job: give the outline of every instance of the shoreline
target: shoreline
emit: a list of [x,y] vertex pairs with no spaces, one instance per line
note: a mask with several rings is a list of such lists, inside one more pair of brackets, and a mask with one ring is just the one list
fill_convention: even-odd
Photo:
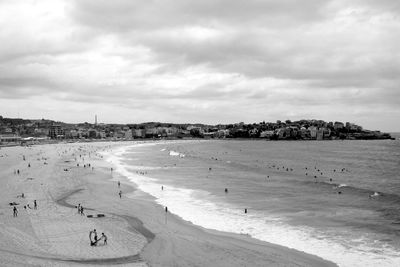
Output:
[[[220,232],[203,228],[192,224],[170,213],[165,216],[164,211],[150,196],[140,191],[126,178],[120,177],[123,196],[119,199],[115,177],[107,171],[107,164],[104,159],[90,159],[95,170],[85,169],[81,166],[77,167],[73,160],[67,162],[68,153],[58,159],[49,160],[48,165],[42,165],[34,172],[35,165],[28,171],[23,169],[23,175],[35,177],[35,185],[27,187],[22,181],[13,181],[12,169],[18,166],[18,153],[30,150],[36,153],[48,149],[42,154],[56,156],[56,151],[49,151],[56,146],[61,152],[82,146],[95,146],[98,150],[107,145],[103,143],[79,143],[74,145],[68,144],[49,145],[45,147],[37,146],[33,148],[8,148],[6,153],[15,154],[14,164],[4,170],[8,175],[0,183],[13,188],[7,196],[2,197],[3,203],[7,202],[12,195],[24,189],[29,200],[31,192],[25,190],[45,187],[45,190],[38,190],[35,196],[39,201],[39,212],[26,215],[20,206],[21,217],[15,218],[7,214],[9,208],[1,205],[0,220],[6,227],[0,233],[1,238],[13,245],[15,236],[9,235],[5,240],[3,232],[15,227],[26,240],[33,239],[38,243],[36,257],[25,254],[33,248],[22,245],[17,246],[22,255],[8,255],[0,246],[0,265],[5,266],[23,266],[24,259],[28,256],[30,264],[47,266],[62,265],[67,261],[76,265],[101,264],[126,264],[138,266],[182,266],[186,265],[205,266],[241,266],[245,265],[256,266],[337,266],[332,263],[315,256],[237,234]],[[94,248],[89,247],[87,233],[93,227],[104,230],[109,237],[109,245]],[[104,213],[106,218],[90,218],[78,216],[74,203],[80,203],[87,208],[87,213]],[[59,234],[58,238],[63,242],[61,246],[48,241],[43,237],[52,238],[58,230],[54,226],[62,230],[79,233],[80,237]],[[12,226],[13,222],[19,219],[24,216],[25,225],[34,229],[28,233],[17,225]],[[40,214],[43,206],[56,214]],[[49,167],[53,170],[44,175],[44,169]],[[53,229],[47,229],[39,224],[45,224]],[[62,168],[69,168],[68,172],[63,173]],[[107,143],[115,148],[117,144]],[[78,254],[74,245],[80,249]],[[0,150],[0,154],[4,154],[4,150]],[[48,254],[57,255],[52,258]],[[123,142],[120,146],[127,146]],[[42,176],[39,180],[36,176]]]
[[[301,257],[305,256],[321,260],[316,266],[337,266],[337,265],[329,261],[318,256],[309,254],[304,252],[276,244],[266,242],[262,240],[257,239],[246,234],[240,234],[236,233],[228,232],[205,228],[203,226],[197,225],[183,219],[177,215],[173,214],[169,211],[168,214],[169,223],[171,217],[176,224],[183,226],[193,227],[192,230],[201,231],[201,234],[204,234],[216,237],[217,236],[223,239],[230,239],[234,240],[239,243],[246,243],[247,245],[251,244],[257,246],[263,246],[267,249],[276,250],[280,252],[273,252],[276,253],[281,253],[283,254],[288,253],[284,256],[292,256]],[[162,205],[155,202],[155,197],[147,193],[142,191],[136,187],[135,183],[131,181],[126,177],[122,176],[124,180],[130,185],[135,187],[135,192],[139,194],[136,196],[132,196],[136,203],[144,200],[138,198],[145,197],[144,203],[150,201],[152,206],[154,206],[157,211],[162,214],[164,213],[164,208]],[[303,265],[298,262],[294,265],[299,266],[315,266],[313,263],[309,262]],[[239,264],[232,263],[228,264],[217,265],[219,266],[241,266],[245,263]],[[259,266],[260,263],[254,263],[253,262],[254,266]],[[277,262],[271,265],[274,266],[281,263]],[[285,263],[289,266],[293,265],[293,263]],[[146,217],[143,218],[146,225]],[[196,141],[204,141],[200,139]],[[266,266],[261,264],[260,266]],[[260,249],[259,247],[255,249]],[[156,213],[152,213],[153,215]]]
[[[337,138],[315,139],[308,138],[302,139],[293,139],[289,138],[285,139],[274,139],[249,137],[247,138],[238,137],[232,138],[211,138],[207,137],[203,138],[192,137],[178,138],[140,138],[115,140],[101,139],[89,139],[85,140],[73,139],[66,139],[61,141],[57,140],[53,140],[44,142],[30,143],[31,144],[23,143],[6,143],[0,144],[0,149],[4,148],[15,147],[27,147],[49,145],[57,145],[80,144],[92,144],[107,143],[116,144],[138,142],[144,142],[142,143],[165,141],[163,142],[174,141],[184,141],[199,140],[210,141],[215,140],[246,141],[279,142],[308,142],[319,141],[317,142],[326,141],[376,141],[395,140],[399,140],[400,137],[396,136],[395,137],[385,138],[343,138],[345,139]],[[389,133],[392,134],[398,135],[398,133]]]

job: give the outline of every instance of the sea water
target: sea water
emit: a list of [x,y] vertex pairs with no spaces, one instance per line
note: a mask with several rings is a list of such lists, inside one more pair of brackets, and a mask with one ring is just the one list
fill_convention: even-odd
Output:
[[120,174],[131,180],[141,190],[155,197],[156,202],[167,207],[169,211],[195,224],[211,229],[249,235],[257,239],[281,245],[315,255],[334,262],[341,266],[400,266],[400,140],[360,141],[311,141],[271,142],[265,141],[211,140],[207,141],[181,141],[139,144],[122,148],[107,156]]

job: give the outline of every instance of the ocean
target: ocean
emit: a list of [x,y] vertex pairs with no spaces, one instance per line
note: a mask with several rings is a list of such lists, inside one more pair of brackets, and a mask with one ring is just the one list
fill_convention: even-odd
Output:
[[141,190],[153,196],[160,205],[168,207],[169,211],[194,224],[211,229],[249,235],[257,239],[277,244],[318,256],[336,263],[340,266],[400,266],[400,140],[342,141],[285,141],[237,140],[190,140],[138,144],[121,148],[108,155],[108,160],[116,166],[116,171],[130,180]]

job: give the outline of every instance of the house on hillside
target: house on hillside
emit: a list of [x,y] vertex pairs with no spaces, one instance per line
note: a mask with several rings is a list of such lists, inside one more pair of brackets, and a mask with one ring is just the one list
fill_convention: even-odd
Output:
[[308,129],[310,133],[310,138],[313,139],[317,139],[317,134],[318,128],[315,126],[310,126]]

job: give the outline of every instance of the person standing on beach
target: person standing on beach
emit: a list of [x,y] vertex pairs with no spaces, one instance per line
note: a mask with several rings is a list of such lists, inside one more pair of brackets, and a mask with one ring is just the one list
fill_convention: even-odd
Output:
[[17,206],[14,206],[13,211],[13,217],[17,217],[18,215],[18,211],[16,207]]
[[37,207],[37,203],[35,199],[34,201],[34,208],[36,211]]
[[120,181],[118,181],[118,186],[120,189]]
[[90,245],[93,246],[92,236],[93,232],[92,229],[89,233]]
[[119,194],[120,199],[122,196],[122,191],[120,189]]
[[94,245],[97,245],[98,238],[96,229],[93,230],[94,238]]
[[103,245],[106,245],[107,243],[107,236],[103,233],[102,232],[102,237],[101,237],[104,241]]

